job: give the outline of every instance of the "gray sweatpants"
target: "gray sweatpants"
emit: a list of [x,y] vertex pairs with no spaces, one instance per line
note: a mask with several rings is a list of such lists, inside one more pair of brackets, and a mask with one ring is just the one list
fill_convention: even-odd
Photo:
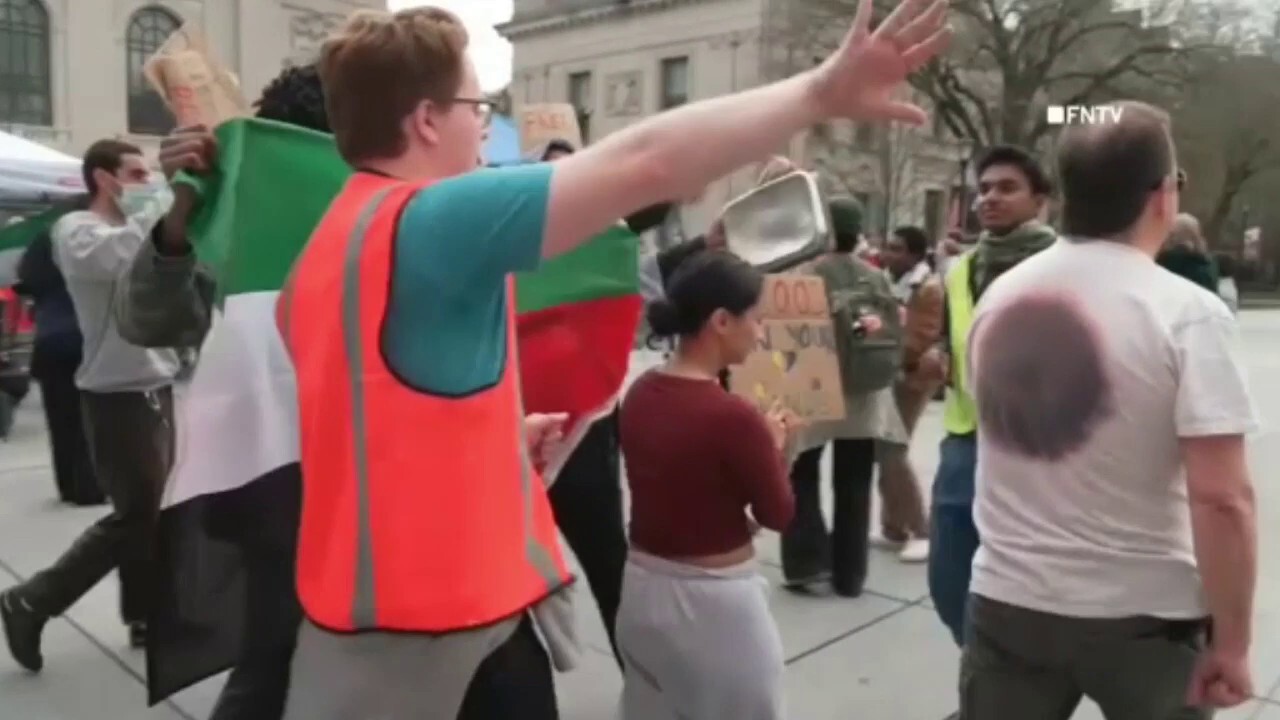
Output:
[[520,617],[475,630],[436,635],[374,632],[355,634],[328,633],[306,621],[302,623],[293,660],[288,700],[283,720],[456,720],[472,679],[483,660],[510,637],[519,623]]
[[624,575],[616,632],[619,649],[625,664],[621,720],[780,720],[784,717],[783,684],[784,663],[780,636],[766,601],[767,584],[751,562],[730,568],[711,570],[672,562],[632,550]]

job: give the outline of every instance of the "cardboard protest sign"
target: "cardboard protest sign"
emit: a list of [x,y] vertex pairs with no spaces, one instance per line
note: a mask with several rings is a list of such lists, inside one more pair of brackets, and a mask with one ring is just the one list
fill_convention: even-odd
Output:
[[820,277],[800,274],[766,275],[762,301],[764,319],[762,335],[755,349],[742,364],[731,368],[730,390],[766,410],[779,400],[806,421],[840,420],[846,416],[833,326],[828,308],[824,283]]
[[188,23],[172,34],[144,65],[143,74],[172,111],[179,126],[202,124],[212,129],[229,119],[249,116],[251,111],[240,90],[238,81],[213,55],[203,35],[196,26]]
[[529,153],[556,139],[566,140],[576,148],[581,148],[583,144],[581,132],[574,107],[567,103],[542,103],[526,105],[518,109],[517,114],[522,153]]

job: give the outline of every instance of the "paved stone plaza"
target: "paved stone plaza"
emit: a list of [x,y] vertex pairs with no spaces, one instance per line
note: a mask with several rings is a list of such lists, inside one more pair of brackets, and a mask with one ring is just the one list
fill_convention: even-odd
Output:
[[[928,604],[924,566],[904,566],[886,554],[874,557],[866,595],[858,600],[795,597],[777,588],[777,539],[768,535],[758,542],[765,573],[775,582],[771,597],[789,661],[787,692],[791,716],[797,720],[941,720],[954,708],[958,653]],[[116,613],[116,584],[110,578],[46,631],[46,670],[36,678],[22,674],[6,656],[0,656],[0,720],[206,720],[221,681],[216,678],[150,710],[145,710],[143,654],[130,651]],[[1271,420],[1280,399],[1280,310],[1246,312],[1241,318],[1255,399],[1264,417],[1264,432],[1252,442],[1251,463],[1258,486],[1261,559],[1253,665],[1260,700],[1218,717],[1228,720],[1280,720],[1280,522],[1280,489],[1273,483],[1280,452],[1280,436]],[[69,510],[54,502],[41,414],[34,401],[22,408],[12,439],[0,447],[0,585],[26,577],[52,561],[102,510]],[[621,681],[590,598],[580,598],[580,617],[590,650],[579,670],[557,677],[563,720],[611,720]],[[913,455],[922,478],[932,479],[941,429],[939,407],[935,406],[922,424]],[[1095,707],[1085,706],[1075,716],[1080,720],[1101,720]]]

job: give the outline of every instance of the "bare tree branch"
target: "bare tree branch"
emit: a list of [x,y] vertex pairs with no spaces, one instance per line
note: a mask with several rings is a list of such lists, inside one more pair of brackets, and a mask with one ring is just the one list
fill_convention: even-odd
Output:
[[[1239,199],[1251,184],[1264,176],[1280,174],[1280,129],[1273,120],[1280,112],[1280,63],[1263,56],[1246,56],[1237,58],[1200,58],[1194,81],[1176,102],[1174,129],[1180,153],[1179,162],[1187,168],[1192,179],[1186,197],[1188,209],[1201,217],[1207,240],[1220,242]],[[1274,190],[1264,196],[1269,199]]]
[[[1243,0],[1153,0],[1140,10],[1117,10],[1113,0],[954,0],[950,6],[957,35],[951,51],[912,78],[911,84],[929,99],[938,122],[958,137],[980,147],[1000,142],[1033,146],[1050,131],[1043,113],[1048,104],[1085,104],[1142,86],[1168,86],[1158,92],[1174,91],[1187,79],[1182,69],[1189,56],[1220,49],[1222,39],[1239,37],[1241,24],[1250,11]],[[794,37],[804,37],[819,52],[838,40],[830,30],[845,27],[856,11],[857,0],[793,0],[787,4]],[[878,18],[890,9],[891,0],[875,0]]]

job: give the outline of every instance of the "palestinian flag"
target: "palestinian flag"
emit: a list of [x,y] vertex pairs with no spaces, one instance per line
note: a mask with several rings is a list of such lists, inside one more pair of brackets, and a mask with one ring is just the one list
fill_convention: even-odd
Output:
[[[290,362],[275,325],[274,306],[287,271],[349,172],[329,136],[262,120],[236,120],[220,126],[218,174],[197,184],[204,200],[190,230],[199,256],[218,278],[218,310],[190,382],[177,393],[177,462],[166,492],[160,524],[162,577],[152,620],[147,660],[149,696],[153,704],[236,663],[243,649],[245,607],[271,598],[246,598],[244,576],[247,564],[289,562],[299,499],[296,387]],[[527,411],[571,413],[570,435],[579,437],[590,420],[612,406],[624,378],[640,311],[636,237],[620,227],[518,279],[520,369]]]
[[622,225],[605,233],[578,250],[547,261],[536,273],[518,277],[517,290],[519,359],[525,408],[529,412],[569,412],[571,416],[566,434],[568,439],[558,455],[549,458],[543,475],[555,475],[593,421],[611,411],[625,378],[643,304],[638,287],[638,252],[635,236]]

